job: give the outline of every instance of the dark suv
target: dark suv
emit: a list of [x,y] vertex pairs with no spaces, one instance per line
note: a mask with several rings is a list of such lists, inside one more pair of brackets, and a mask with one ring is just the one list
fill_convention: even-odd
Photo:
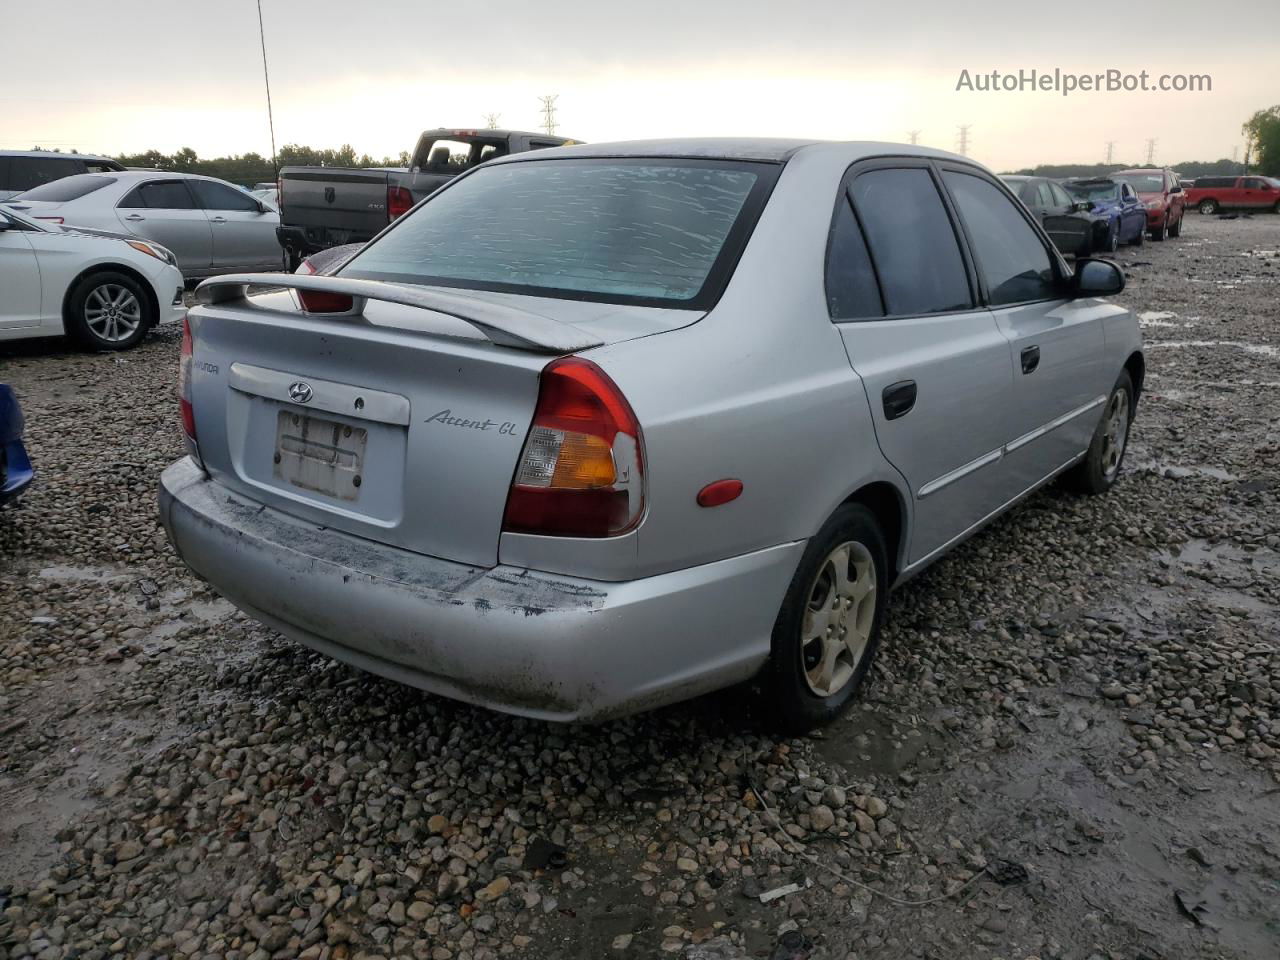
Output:
[[68,176],[90,172],[122,171],[126,168],[116,161],[98,156],[39,151],[0,151],[0,200],[4,200],[45,183]]

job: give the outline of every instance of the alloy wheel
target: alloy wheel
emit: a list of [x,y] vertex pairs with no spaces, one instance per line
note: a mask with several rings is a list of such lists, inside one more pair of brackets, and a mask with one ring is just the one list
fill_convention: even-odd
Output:
[[105,283],[91,290],[85,300],[84,317],[87,326],[96,337],[105,342],[115,343],[129,339],[135,333],[142,322],[142,307],[133,291],[123,285],[115,283]]
[[876,612],[876,568],[872,555],[866,546],[856,541],[848,541],[835,547],[819,568],[810,588],[801,626],[801,656],[806,682],[815,695],[825,698],[838,693],[852,680],[868,648]]
[[1114,477],[1119,468],[1126,444],[1130,409],[1128,391],[1121,387],[1113,393],[1106,408],[1101,461],[1103,476],[1109,480]]

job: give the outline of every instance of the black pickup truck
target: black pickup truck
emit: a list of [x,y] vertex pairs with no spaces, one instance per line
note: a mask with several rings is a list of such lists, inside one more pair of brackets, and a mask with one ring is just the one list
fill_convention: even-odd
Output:
[[276,232],[285,254],[287,269],[292,270],[308,255],[337,245],[366,242],[415,204],[455,176],[487,160],[512,153],[560,146],[578,141],[538,133],[493,129],[471,130],[439,128],[421,133],[407,169],[286,166],[279,172],[281,224]]

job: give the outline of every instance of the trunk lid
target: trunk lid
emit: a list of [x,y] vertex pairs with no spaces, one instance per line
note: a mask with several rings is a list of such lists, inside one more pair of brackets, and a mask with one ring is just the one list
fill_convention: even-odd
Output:
[[369,239],[388,224],[387,197],[389,171],[380,170],[316,167],[283,167],[280,174],[280,199],[282,223],[288,226],[302,227],[312,243],[337,244]]
[[[200,305],[189,313],[194,345],[191,388],[198,444],[207,470],[216,481],[264,504],[309,521],[417,552],[482,567],[495,565],[506,500],[537,401],[540,371],[564,349],[500,347],[469,322],[431,310],[370,299],[352,316],[319,316],[299,312],[294,293],[280,290]],[[524,309],[546,323],[564,323],[569,338],[589,332],[591,341],[606,343],[684,326],[703,315],[695,311],[585,303],[465,291],[492,308],[498,323]],[[280,278],[288,283],[335,282],[330,278]],[[438,293],[457,298],[457,289]]]

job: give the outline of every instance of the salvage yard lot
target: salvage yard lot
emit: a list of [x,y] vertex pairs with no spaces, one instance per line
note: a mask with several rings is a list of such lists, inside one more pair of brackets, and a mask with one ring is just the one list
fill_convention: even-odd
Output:
[[[1182,239],[1120,252],[1130,285],[1118,299],[1141,315],[1149,369],[1122,481],[1108,496],[1082,500],[1051,486],[894,595],[880,658],[859,705],[819,735],[786,741],[768,734],[768,712],[741,690],[595,728],[555,727],[446,702],[336,665],[237,615],[176,562],[155,517],[156,476],[182,452],[174,390],[180,331],[170,326],[122,356],[78,354],[59,341],[0,347],[0,365],[23,402],[37,482],[0,520],[0,958],[185,957],[647,958],[666,954],[691,958],[1268,958],[1280,956],[1280,406],[1280,217],[1223,220],[1190,216]],[[758,895],[791,884],[799,889],[762,904]]]

